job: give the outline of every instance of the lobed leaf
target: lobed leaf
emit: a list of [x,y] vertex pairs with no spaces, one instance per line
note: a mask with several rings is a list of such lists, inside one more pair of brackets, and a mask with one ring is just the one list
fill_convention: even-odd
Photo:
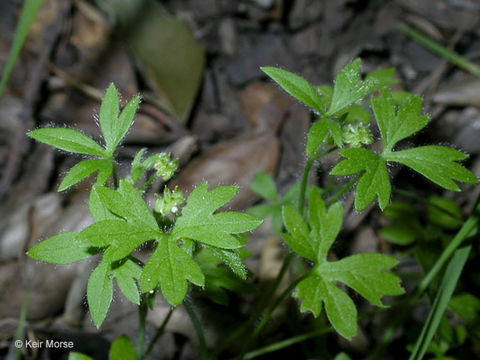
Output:
[[119,117],[119,100],[118,93],[113,83],[112,82],[105,95],[100,110],[100,124],[103,136],[106,142],[108,154],[112,155],[117,147],[129,130],[137,110],[140,100],[138,96],[134,97],[124,108]]
[[108,209],[101,200],[97,191],[100,188],[104,187],[100,185],[94,184],[91,189],[89,197],[89,211],[91,216],[95,222],[99,222],[105,220],[116,220],[121,219],[108,210]]
[[101,262],[92,273],[89,278],[87,285],[87,299],[91,316],[93,321],[97,328],[99,328],[103,322],[106,316],[112,300],[113,294],[113,279],[110,270],[110,264],[106,262]]
[[176,306],[183,302],[187,292],[188,288],[187,280],[199,286],[203,286],[205,282],[204,276],[198,264],[182,249],[178,245],[176,239],[171,236],[167,236],[159,240],[156,249],[145,266],[141,275],[140,281],[140,285],[143,292],[147,292],[153,290],[160,283],[161,292],[165,298],[172,306]]
[[289,94],[310,108],[319,112],[323,112],[323,102],[316,90],[308,81],[301,77],[290,72],[274,67],[262,67],[261,70],[265,73]]
[[453,191],[461,191],[455,181],[474,184],[478,182],[477,178],[469,171],[455,161],[461,161],[466,159],[468,156],[456,150],[440,146],[424,146],[395,152],[392,152],[384,157],[389,161],[398,162],[411,168],[424,176],[431,181],[444,188]]
[[97,187],[96,191],[101,201],[109,211],[123,218],[128,222],[134,224],[138,224],[145,227],[147,229],[155,231],[159,229],[156,220],[143,199],[139,191],[125,181],[121,180],[117,191],[112,190],[105,187]]
[[327,115],[335,115],[351,105],[364,98],[364,97],[375,89],[376,83],[375,79],[367,79],[363,81],[360,76],[361,66],[361,59],[357,59],[344,67],[338,74],[335,81],[332,99]]
[[328,118],[324,117],[312,125],[309,131],[307,139],[306,149],[306,153],[309,158],[314,158],[317,150],[324,142],[329,132],[330,133],[335,143],[339,148],[343,147],[342,131],[340,126],[337,122],[333,121]]
[[386,166],[386,161],[374,153],[368,150],[359,148],[352,148],[341,151],[340,155],[348,160],[342,161],[335,166],[330,173],[332,175],[353,175],[362,172],[356,189],[355,200],[355,207],[357,211],[361,211],[377,198],[379,205],[382,210],[387,206],[390,198],[391,190],[391,186]]
[[258,227],[263,222],[249,215],[233,212],[225,212],[214,214],[212,213],[233,199],[238,190],[235,186],[225,186],[216,188],[209,192],[207,184],[202,184],[192,191],[182,211],[182,216],[178,218],[170,235],[175,240],[186,238],[198,241],[208,245],[229,249],[239,248],[243,244],[232,234],[238,234],[250,231]]
[[79,246],[75,239],[79,234],[72,232],[67,232],[56,235],[39,243],[30,249],[27,253],[29,257],[35,260],[60,265],[66,265],[90,257],[96,253],[87,247]]
[[315,265],[307,278],[301,281],[297,286],[296,298],[303,299],[301,306],[301,311],[312,311],[315,317],[319,315],[324,303],[327,316],[334,329],[341,335],[348,339],[357,334],[357,313],[354,303],[347,294],[336,286],[336,282],[341,282],[356,291],[374,305],[382,306],[381,297],[385,295],[398,295],[403,294],[399,278],[388,272],[398,263],[395,259],[379,254],[368,254],[356,255],[334,262],[327,262],[327,255],[341,228],[343,217],[343,206],[338,202],[327,209],[321,197],[318,189],[314,188],[310,192],[308,214],[308,224],[303,220],[302,216],[292,209],[284,207],[283,213],[285,226],[289,233],[281,235],[285,242],[299,255],[309,260],[314,261]]
[[97,222],[83,230],[77,236],[76,241],[80,246],[89,247],[108,247],[104,253],[104,261],[111,262],[119,260],[129,255],[134,250],[142,244],[146,242],[154,239],[162,233],[155,231],[129,223],[123,220],[117,220],[105,220]]
[[316,256],[310,236],[310,230],[300,214],[289,207],[283,207],[283,220],[286,228],[289,234],[282,234],[282,238],[289,247],[296,253],[303,257],[315,262]]
[[396,276],[387,272],[396,266],[398,262],[396,259],[380,254],[371,253],[367,254],[360,254],[347,257],[335,262],[324,262],[316,268],[315,272],[327,281],[334,282],[338,281],[343,283],[356,291],[371,303],[382,308],[381,297],[385,295],[395,296],[403,294],[404,292],[400,285],[400,279]]
[[137,284],[136,279],[140,279],[141,274],[142,270],[138,265],[128,258],[124,263],[112,270],[113,277],[114,277],[120,290],[127,299],[134,304],[139,305],[140,301],[139,290]]
[[110,176],[113,170],[113,165],[111,161],[107,159],[96,159],[92,160],[86,160],[79,163],[74,166],[67,174],[62,181],[58,189],[59,192],[65,190],[83,180],[94,173],[99,171],[97,182],[100,184],[104,184]]
[[345,338],[350,339],[357,334],[357,311],[355,305],[348,295],[333,284],[323,280],[321,277],[311,276],[297,284],[297,289],[296,298],[303,298],[300,309],[302,312],[311,311],[316,318],[320,314],[323,302],[325,305],[325,309],[327,317],[335,331]]
[[428,124],[429,116],[425,115],[420,115],[422,108],[422,102],[420,96],[411,96],[397,108],[391,93],[384,91],[379,98],[372,98],[371,102],[376,121],[379,128],[383,144],[383,155],[388,154],[398,142],[414,134],[422,129]]
[[113,264],[102,260],[90,276],[87,285],[87,299],[91,316],[95,325],[99,328],[105,319],[111,303],[113,295],[113,280],[115,279],[119,288],[126,298],[133,303],[138,305],[140,301],[138,288],[135,279],[140,279],[141,270],[139,266],[129,259],[119,264]]
[[106,157],[106,150],[89,137],[75,130],[64,128],[45,128],[31,131],[27,133],[28,136],[40,142],[57,148],[69,152],[94,156],[97,157]]

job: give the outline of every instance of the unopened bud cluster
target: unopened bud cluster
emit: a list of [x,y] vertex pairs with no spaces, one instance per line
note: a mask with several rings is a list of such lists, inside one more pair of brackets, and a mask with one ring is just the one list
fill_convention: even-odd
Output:
[[343,139],[346,144],[353,148],[357,148],[363,145],[368,145],[373,142],[373,138],[370,132],[369,126],[360,123],[355,124],[350,124],[346,125],[343,129]]
[[184,195],[177,187],[171,192],[166,186],[162,197],[155,193],[157,199],[154,205],[154,211],[161,214],[162,216],[166,216],[171,213],[178,214],[178,206],[184,202]]

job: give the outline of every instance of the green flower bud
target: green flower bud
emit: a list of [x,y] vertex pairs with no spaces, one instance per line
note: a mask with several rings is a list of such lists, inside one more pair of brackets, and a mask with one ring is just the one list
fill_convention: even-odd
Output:
[[355,124],[349,124],[343,128],[343,139],[346,144],[350,145],[350,147],[355,148],[361,147],[363,145],[368,145],[373,142],[373,138],[370,132],[368,125],[364,125],[359,123]]
[[178,161],[176,160],[171,161],[171,157],[170,154],[163,153],[159,153],[149,158],[149,162],[153,163],[153,167],[156,171],[156,177],[162,177],[163,181],[167,181],[172,178],[178,167]]
[[184,202],[184,195],[177,187],[171,192],[166,186],[164,190],[163,198],[156,194],[155,195],[157,199],[154,205],[154,211],[159,213],[163,216],[166,216],[171,213],[178,214],[178,206]]

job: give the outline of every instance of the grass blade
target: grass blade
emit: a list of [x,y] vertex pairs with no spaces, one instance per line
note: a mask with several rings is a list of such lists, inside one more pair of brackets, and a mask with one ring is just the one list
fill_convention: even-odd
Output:
[[461,56],[448,49],[434,40],[432,40],[406,25],[401,23],[400,28],[403,33],[410,37],[429,50],[440,56],[444,58],[451,63],[475,76],[480,77],[480,67]]
[[416,343],[409,360],[421,360],[425,354],[431,341],[437,330],[444,313],[456,286],[471,249],[471,246],[467,246],[456,250],[446,270],[439,290],[435,299],[428,318]]
[[7,60],[2,78],[0,82],[0,98],[5,88],[8,80],[26,38],[30,27],[34,20],[39,9],[43,3],[43,0],[26,0],[22,10],[19,22],[15,34],[10,52]]

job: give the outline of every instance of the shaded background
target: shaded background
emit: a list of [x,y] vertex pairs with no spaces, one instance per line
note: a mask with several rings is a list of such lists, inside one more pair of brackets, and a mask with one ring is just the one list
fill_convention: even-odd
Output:
[[[91,223],[87,207],[88,181],[62,194],[55,192],[65,172],[80,159],[31,141],[24,135],[27,130],[47,126],[75,127],[96,138],[99,134],[95,119],[105,87],[114,81],[125,102],[139,92],[144,99],[133,127],[119,152],[119,167],[125,174],[136,151],[146,146],[150,153],[167,150],[180,160],[180,170],[172,183],[187,192],[205,179],[212,185],[237,184],[241,190],[231,207],[242,211],[260,200],[246,186],[256,172],[264,171],[272,175],[282,193],[297,180],[302,170],[305,138],[314,116],[265,78],[259,67],[278,66],[301,75],[314,84],[330,84],[337,71],[357,56],[362,58],[364,72],[392,66],[401,80],[397,89],[424,95],[425,111],[433,116],[429,127],[414,139],[419,144],[440,143],[463,149],[471,155],[467,165],[479,174],[480,132],[480,81],[416,44],[397,29],[402,20],[475,62],[480,56],[480,2],[473,0],[401,0],[391,1],[249,0],[96,1],[44,0],[0,104],[0,357],[9,358],[23,298],[29,293],[27,338],[74,340],[76,350],[104,360],[111,341],[124,332],[135,339],[137,324],[136,309],[117,293],[102,330],[95,329],[87,312],[84,296],[87,278],[96,263],[87,260],[67,266],[40,265],[23,257],[24,251],[39,241],[60,232],[80,230]],[[379,229],[386,223],[376,207],[357,213],[351,209],[352,193],[343,198],[346,211],[345,224],[334,252],[338,255],[366,252],[396,253],[403,251],[379,237]],[[282,351],[284,356],[329,358],[343,350],[355,358],[363,358],[373,350],[388,323],[388,315],[378,314],[360,323],[360,333],[350,344],[332,334]],[[191,295],[205,329],[208,345],[213,348],[247,317],[255,301],[256,295],[231,295],[230,307],[220,307],[208,301],[199,290]],[[251,281],[261,288],[277,274],[285,250],[278,239],[272,236],[269,220],[250,239],[248,249],[253,253],[247,264],[254,274]],[[198,359],[199,350],[193,329],[184,309],[177,309],[152,357],[162,359]],[[310,315],[300,315],[293,301],[281,308],[261,341],[266,344],[319,327]],[[10,0],[0,2],[0,69],[4,66],[23,2]],[[412,322],[401,329],[383,359],[404,359],[409,355],[404,346],[413,342],[428,311],[427,305],[412,315]],[[408,170],[392,169],[395,187],[414,190],[421,195],[443,192]],[[479,356],[478,334],[471,333],[463,344],[451,350],[458,359]],[[478,189],[465,187],[465,193],[444,195],[455,199],[465,213],[471,210]],[[161,298],[149,317],[148,334],[152,334],[170,308]],[[310,183],[326,187],[326,175],[336,159],[333,155],[320,163]],[[64,352],[45,351],[25,354],[29,359],[67,358]],[[398,272],[419,273],[419,267],[412,257],[404,257]],[[467,266],[464,289],[475,286],[479,280]],[[157,181],[148,194],[149,201],[164,186]],[[372,310],[357,298],[360,313]]]

